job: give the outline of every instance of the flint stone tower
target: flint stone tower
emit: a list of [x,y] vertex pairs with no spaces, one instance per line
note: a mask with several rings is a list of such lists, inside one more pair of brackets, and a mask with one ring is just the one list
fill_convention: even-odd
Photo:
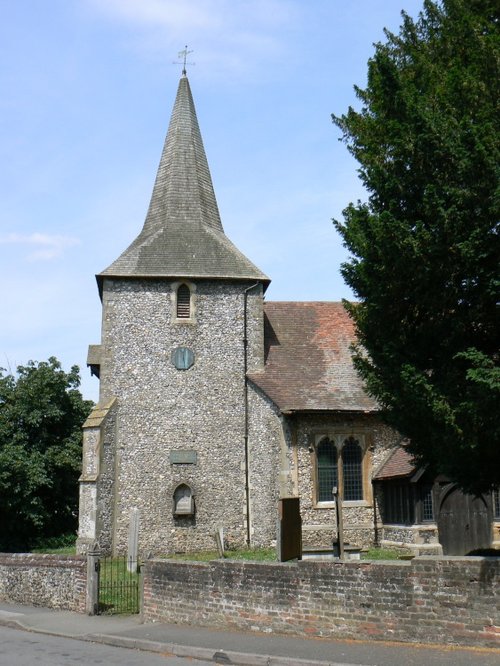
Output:
[[[230,544],[255,543],[252,513],[252,460],[266,459],[264,477],[259,479],[277,500],[279,453],[249,451],[249,390],[246,373],[262,371],[264,362],[263,294],[270,281],[224,235],[188,80],[184,72],[180,82],[143,230],[121,256],[96,277],[103,306],[101,345],[90,345],[88,364],[100,380],[100,400],[84,426],[83,468],[80,483],[80,517],[78,551],[83,552],[97,543],[102,550],[115,553],[126,552],[130,515],[137,508],[139,515],[139,550],[142,554],[214,547],[214,533],[221,525]],[[268,543],[274,538],[275,500],[267,531],[260,529],[258,541]]]

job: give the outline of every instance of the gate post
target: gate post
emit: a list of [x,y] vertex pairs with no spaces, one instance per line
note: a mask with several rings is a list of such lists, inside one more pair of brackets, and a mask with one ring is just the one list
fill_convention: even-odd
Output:
[[100,554],[96,543],[93,550],[87,553],[87,577],[86,600],[86,613],[89,615],[98,615],[99,593],[99,576]]

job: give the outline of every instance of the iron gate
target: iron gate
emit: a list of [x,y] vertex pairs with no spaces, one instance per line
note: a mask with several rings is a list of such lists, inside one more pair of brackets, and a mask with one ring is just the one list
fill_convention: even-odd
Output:
[[140,566],[139,561],[124,557],[100,557],[96,562],[96,569],[98,577],[98,591],[97,614],[134,614],[139,613],[140,602],[139,597],[139,582]]

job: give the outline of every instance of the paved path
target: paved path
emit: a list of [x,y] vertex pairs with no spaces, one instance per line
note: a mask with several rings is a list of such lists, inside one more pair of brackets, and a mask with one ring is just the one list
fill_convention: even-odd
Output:
[[138,616],[89,616],[77,613],[9,604],[0,602],[0,624],[37,632],[106,644],[199,659],[215,663],[260,666],[399,666],[403,663],[407,666],[496,666],[500,663],[500,649],[475,649],[366,641],[348,641],[302,638],[282,635],[220,630],[169,624],[141,624]]

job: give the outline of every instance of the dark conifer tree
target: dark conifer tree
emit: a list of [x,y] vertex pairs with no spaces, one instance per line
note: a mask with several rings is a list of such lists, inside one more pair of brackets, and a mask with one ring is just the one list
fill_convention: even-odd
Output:
[[498,4],[487,0],[443,0],[440,4],[427,0],[416,21],[404,13],[399,35],[386,32],[386,43],[378,43],[368,65],[367,89],[356,89],[362,108],[332,117],[349,149],[360,164],[359,173],[369,195],[367,202],[348,205],[343,220],[334,222],[352,256],[341,271],[360,303],[347,305],[356,324],[359,341],[355,361],[370,393],[378,399],[386,419],[410,440],[411,451],[434,472],[445,474],[466,490],[480,492],[500,484],[499,261],[499,143],[498,139],[500,62]]

